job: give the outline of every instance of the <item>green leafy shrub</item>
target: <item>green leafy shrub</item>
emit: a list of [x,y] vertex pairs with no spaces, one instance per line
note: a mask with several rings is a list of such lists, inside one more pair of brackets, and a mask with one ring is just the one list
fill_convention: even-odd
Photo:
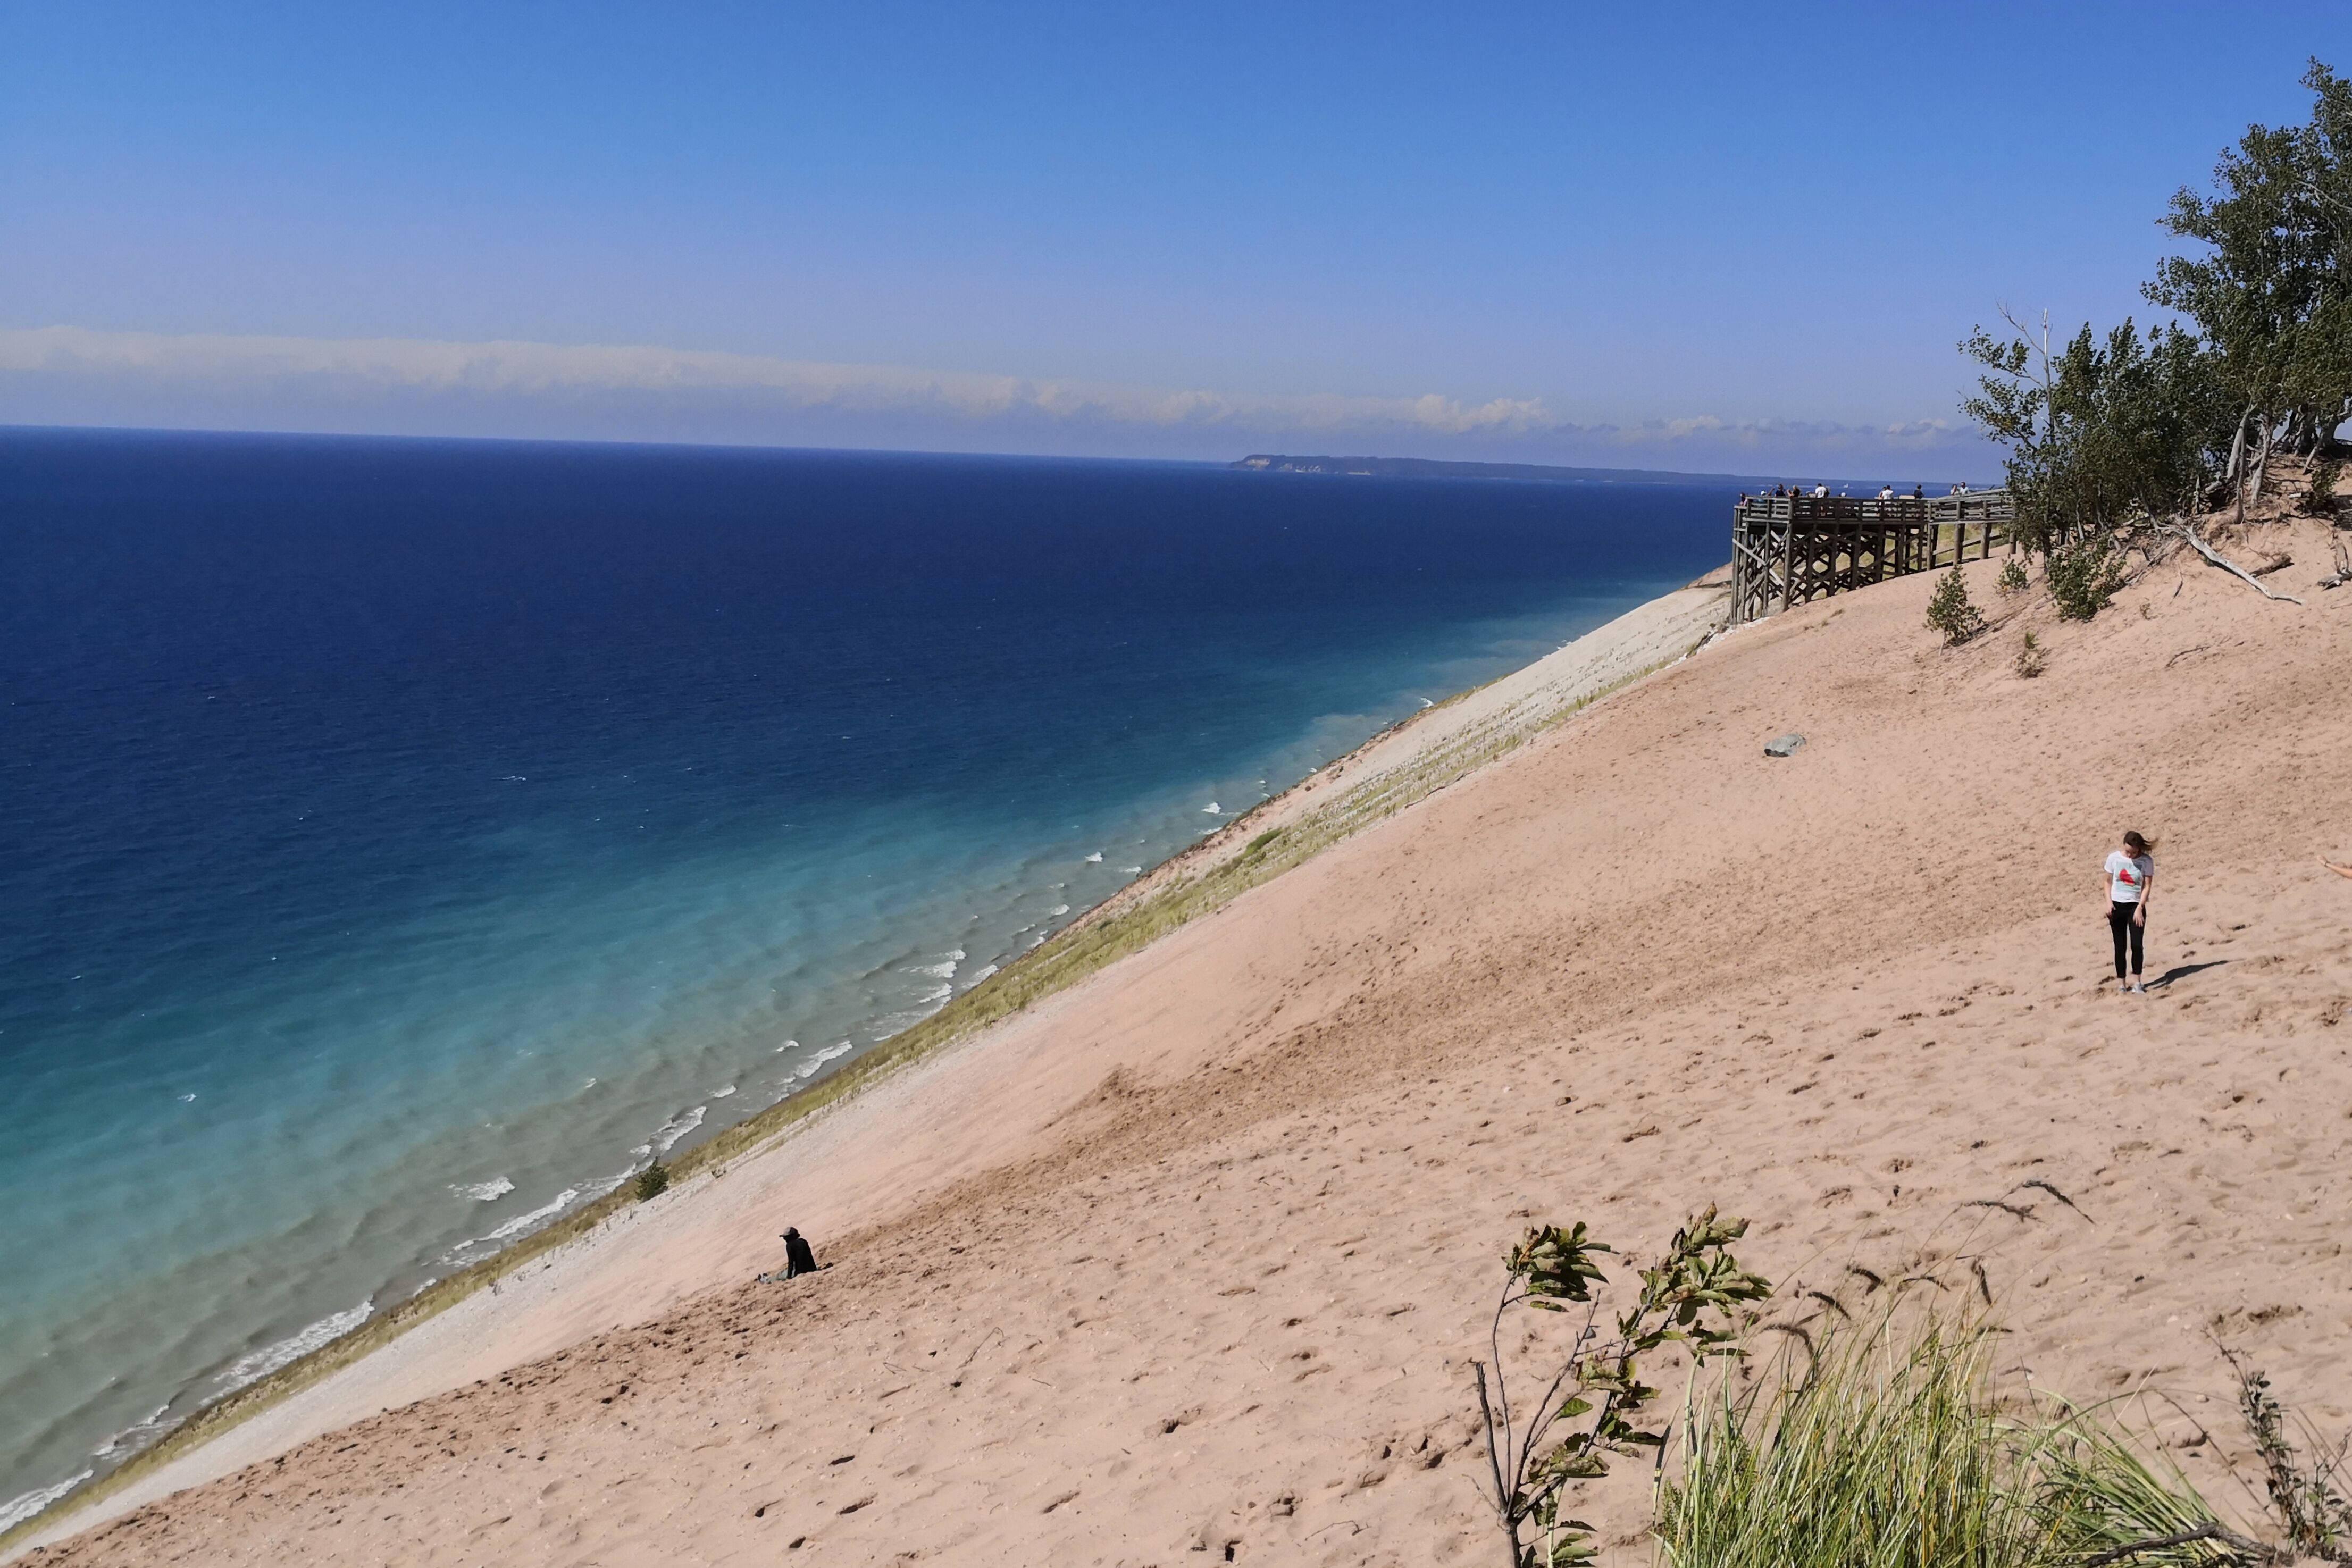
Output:
[[1931,598],[1927,613],[1927,624],[1942,634],[1947,647],[1965,643],[1984,629],[1984,618],[1971,601],[1961,569],[1957,564],[1943,577]]
[[2030,679],[2039,677],[2045,670],[2044,655],[2034,633],[2029,631],[2024,633],[2021,646],[2015,661],[2015,671],[2020,677]]
[[[1532,1228],[1507,1258],[1507,1277],[1490,1329],[1490,1363],[1473,1360],[1489,1463],[1488,1498],[1518,1568],[1572,1568],[1591,1559],[1591,1525],[1559,1514],[1560,1490],[1570,1480],[1607,1475],[1610,1456],[1636,1457],[1662,1452],[1666,1438],[1649,1408],[1659,1391],[1638,1381],[1638,1360],[1670,1341],[1682,1342],[1696,1365],[1717,1356],[1738,1356],[1742,1304],[1769,1297],[1770,1282],[1742,1270],[1727,1249],[1747,1230],[1744,1219],[1721,1218],[1712,1207],[1687,1221],[1654,1268],[1640,1271],[1640,1295],[1614,1319],[1614,1335],[1604,1333],[1592,1289],[1607,1281],[1593,1255],[1614,1250],[1589,1235],[1586,1226]],[[1525,1388],[1515,1406],[1503,1364],[1502,1321],[1513,1306],[1566,1313],[1570,1303],[1584,1304],[1580,1332],[1567,1347],[1556,1375],[1535,1378],[1542,1393],[1529,1404]]]
[[2336,486],[2341,476],[2341,465],[2333,459],[2322,459],[2313,463],[2309,476],[2309,501],[2311,509],[2317,514],[2332,514],[2337,502]]
[[671,1175],[667,1166],[656,1161],[638,1174],[635,1186],[635,1196],[640,1202],[649,1200],[667,1191],[670,1184]]
[[2005,596],[2024,591],[2030,584],[2023,556],[2012,555],[2007,559],[1997,580],[1997,591]]
[[2063,618],[2088,622],[2105,607],[2124,584],[2124,558],[2110,539],[2101,535],[2074,545],[2053,549],[2045,559],[2045,583]]

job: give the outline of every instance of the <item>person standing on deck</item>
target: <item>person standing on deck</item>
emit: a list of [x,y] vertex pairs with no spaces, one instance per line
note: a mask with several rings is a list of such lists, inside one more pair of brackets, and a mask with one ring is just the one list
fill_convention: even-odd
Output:
[[[2120,848],[2107,855],[2103,870],[2102,884],[2107,899],[2116,973],[2119,994],[2146,994],[2142,981],[2144,936],[2155,869],[2151,854],[2152,843],[2137,831],[2126,831]],[[2130,972],[2126,982],[2127,948]]]

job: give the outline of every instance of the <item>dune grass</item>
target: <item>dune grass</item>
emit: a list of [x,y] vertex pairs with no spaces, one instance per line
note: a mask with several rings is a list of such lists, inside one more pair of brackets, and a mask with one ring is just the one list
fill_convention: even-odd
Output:
[[1751,1381],[1727,1376],[1686,1411],[1678,1471],[1660,1487],[1654,1529],[1660,1560],[1671,1568],[2099,1568],[2125,1561],[2148,1568],[2189,1568],[2259,1560],[2264,1550],[2231,1533],[2178,1469],[2150,1458],[2107,1406],[2079,1410],[2040,1396],[2010,1403],[1995,1397],[1990,1369],[1999,1330],[1982,1320],[1892,1312],[1858,1326],[1831,1332],[1813,1355],[1796,1346]]

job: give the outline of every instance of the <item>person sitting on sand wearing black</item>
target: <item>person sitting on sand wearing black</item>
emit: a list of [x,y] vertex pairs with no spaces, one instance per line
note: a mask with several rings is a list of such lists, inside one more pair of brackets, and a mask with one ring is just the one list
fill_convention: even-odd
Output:
[[788,1280],[802,1274],[818,1271],[812,1247],[795,1228],[788,1228],[782,1237],[786,1245],[787,1261],[784,1278]]

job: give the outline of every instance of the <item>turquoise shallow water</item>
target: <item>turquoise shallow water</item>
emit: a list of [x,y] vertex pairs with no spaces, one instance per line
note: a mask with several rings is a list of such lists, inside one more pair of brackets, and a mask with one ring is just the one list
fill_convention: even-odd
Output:
[[127,1455],[193,1409],[612,1186],[646,1160],[751,1114],[941,1004],[1168,854],[1412,708],[1516,666],[1720,559],[1729,494],[1716,487],[1322,479],[1184,465],[683,449],[0,431],[0,1098],[12,1111],[0,1171],[12,1202],[0,1238],[0,1519]]

